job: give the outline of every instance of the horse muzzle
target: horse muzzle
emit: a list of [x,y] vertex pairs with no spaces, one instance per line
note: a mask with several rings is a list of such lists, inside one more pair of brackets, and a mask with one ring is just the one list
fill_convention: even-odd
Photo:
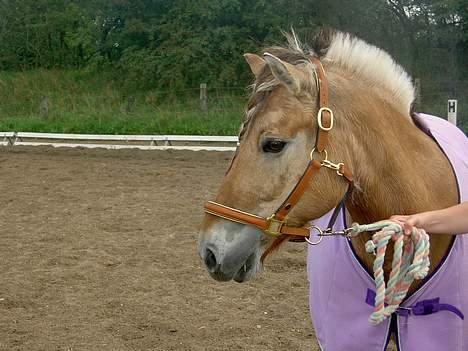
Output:
[[222,220],[208,230],[200,232],[198,251],[206,269],[212,278],[218,281],[229,281],[233,279],[238,282],[244,282],[250,279],[256,272],[259,265],[259,257],[261,232],[251,227]]

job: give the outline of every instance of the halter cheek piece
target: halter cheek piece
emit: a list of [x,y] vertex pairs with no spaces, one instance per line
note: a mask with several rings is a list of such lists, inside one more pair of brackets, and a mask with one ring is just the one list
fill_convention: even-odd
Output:
[[[266,234],[274,237],[279,241],[284,241],[286,236],[290,236],[290,241],[306,241],[310,244],[315,245],[320,243],[323,238],[324,232],[319,228],[314,226],[306,227],[296,227],[288,226],[285,220],[288,214],[298,202],[304,193],[308,185],[311,178],[323,167],[335,170],[337,175],[344,177],[348,182],[348,189],[340,202],[335,208],[325,233],[330,230],[335,222],[339,213],[344,206],[353,188],[353,178],[352,174],[343,163],[334,163],[328,160],[328,154],[326,148],[328,141],[328,133],[333,129],[334,121],[333,111],[328,106],[328,84],[322,64],[318,58],[312,57],[309,59],[317,67],[316,72],[317,82],[319,93],[319,109],[317,115],[317,121],[318,127],[315,147],[310,151],[310,160],[305,171],[296,185],[289,195],[275,213],[266,218],[255,215],[211,201],[205,203],[205,212],[218,217],[235,222],[256,227]],[[313,242],[309,239],[310,233],[310,228],[317,230],[319,235],[319,241]],[[275,246],[274,242],[264,254],[262,259],[271,251],[270,249]],[[321,156],[321,162],[314,158],[315,155]]]

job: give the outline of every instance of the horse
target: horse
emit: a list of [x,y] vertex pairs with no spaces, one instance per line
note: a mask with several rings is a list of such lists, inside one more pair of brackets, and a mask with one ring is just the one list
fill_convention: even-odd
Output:
[[[308,47],[302,44],[293,33],[287,35],[288,45],[266,48],[263,55],[245,54],[245,58],[255,78],[239,135],[239,144],[214,201],[207,204],[205,216],[201,225],[198,246],[199,254],[209,274],[216,280],[246,282],[261,270],[264,257],[288,240],[304,237],[313,244],[304,232],[310,221],[322,218],[333,211],[330,227],[340,218],[339,211],[344,207],[348,222],[370,223],[385,219],[395,214],[409,214],[448,207],[461,201],[455,170],[446,155],[428,133],[423,132],[414,111],[415,89],[407,72],[386,52],[348,33],[328,29],[319,31]],[[455,237],[448,235],[430,235],[429,276],[435,275],[454,246]],[[365,251],[365,243],[372,237],[370,232],[348,239],[350,247],[362,271],[372,272],[374,255]],[[353,342],[324,348],[328,350],[381,350],[388,340],[388,323],[384,342],[368,348],[352,348]],[[385,276],[388,281],[393,247],[389,246],[383,268]],[[417,281],[409,288],[409,297],[424,288],[424,282]],[[466,325],[456,324],[458,329],[462,328],[466,340]],[[352,316],[344,316],[349,324]],[[309,249],[309,257],[315,253]],[[322,321],[314,321],[314,326]]]

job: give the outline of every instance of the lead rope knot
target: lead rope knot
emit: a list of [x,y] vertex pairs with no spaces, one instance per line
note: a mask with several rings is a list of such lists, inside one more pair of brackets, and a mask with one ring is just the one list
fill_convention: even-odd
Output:
[[[374,311],[369,318],[370,323],[376,325],[382,322],[398,309],[400,304],[407,294],[409,288],[414,280],[423,279],[428,274],[429,268],[429,236],[423,229],[413,228],[411,235],[406,236],[401,225],[393,221],[386,220],[377,222],[371,224],[361,225],[354,223],[351,228],[351,237],[363,232],[376,231],[371,240],[368,241],[365,246],[367,252],[374,253],[376,257],[374,261],[373,269],[376,292]],[[387,283],[385,283],[383,267],[386,249],[390,240],[394,241],[394,251],[391,272]]]

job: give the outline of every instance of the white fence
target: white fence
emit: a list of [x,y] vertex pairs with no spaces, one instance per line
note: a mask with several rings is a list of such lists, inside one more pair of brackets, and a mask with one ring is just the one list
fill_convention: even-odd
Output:
[[186,135],[102,135],[80,134],[43,133],[23,132],[0,132],[0,145],[7,146],[41,146],[66,147],[98,148],[113,149],[167,150],[186,150],[199,151],[203,150],[212,151],[234,151],[238,142],[238,136],[208,136]]

